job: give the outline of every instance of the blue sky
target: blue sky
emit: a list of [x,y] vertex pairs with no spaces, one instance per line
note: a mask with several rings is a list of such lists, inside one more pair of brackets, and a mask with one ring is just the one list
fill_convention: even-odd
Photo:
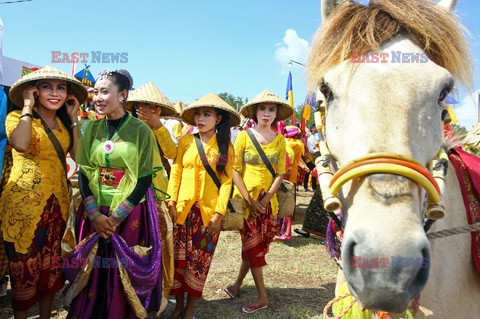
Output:
[[[267,88],[284,98],[290,59],[304,63],[307,57],[311,39],[315,31],[321,23],[319,0],[257,0],[227,1],[223,0],[185,1],[146,0],[132,1],[102,1],[34,0],[30,2],[11,4],[0,4],[0,18],[4,21],[3,55],[39,65],[50,65],[71,73],[71,63],[51,63],[52,51],[89,53],[89,66],[94,75],[104,68],[124,68],[131,71],[136,87],[152,80],[172,102],[179,100],[189,103],[210,92],[228,92],[236,96],[251,98]],[[476,69],[480,71],[480,2],[473,0],[460,0],[456,12],[470,32],[470,41]],[[468,129],[477,122],[476,102],[460,89],[459,104],[453,106],[461,122]],[[297,65],[291,65],[296,106],[305,100],[304,67]],[[92,63],[91,51],[100,51],[104,53],[128,53],[128,63]],[[474,89],[480,89],[480,78],[476,71]],[[77,63],[77,71],[83,68],[84,64]]]

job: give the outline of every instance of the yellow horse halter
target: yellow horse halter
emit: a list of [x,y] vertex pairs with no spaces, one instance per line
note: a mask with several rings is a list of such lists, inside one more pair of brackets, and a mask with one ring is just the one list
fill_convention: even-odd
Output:
[[400,175],[408,178],[414,181],[423,187],[427,191],[430,201],[434,203],[440,202],[441,191],[437,183],[429,171],[416,161],[397,154],[387,153],[375,153],[356,159],[344,166],[334,174],[329,186],[331,195],[337,195],[341,187],[347,182],[355,178],[374,173],[386,173]]

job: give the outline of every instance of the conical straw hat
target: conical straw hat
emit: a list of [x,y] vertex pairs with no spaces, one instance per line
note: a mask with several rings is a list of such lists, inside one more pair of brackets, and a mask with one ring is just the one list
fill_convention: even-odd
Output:
[[183,121],[191,125],[195,126],[194,117],[194,113],[196,108],[203,107],[212,107],[216,108],[221,109],[230,113],[230,126],[237,126],[240,122],[240,117],[238,113],[235,109],[222,99],[212,92],[192,103],[187,106],[183,111],[181,115]]
[[181,101],[177,101],[174,105],[175,110],[178,116],[180,117],[181,114],[186,107],[186,105]]
[[265,90],[248,102],[241,108],[240,113],[246,117],[253,118],[255,114],[257,104],[268,103],[272,103],[277,104],[277,115],[276,120],[282,120],[287,118],[293,114],[293,108],[287,103],[269,90]]
[[135,90],[130,93],[127,101],[124,106],[126,110],[131,111],[134,103],[139,102],[147,103],[156,105],[162,108],[161,116],[171,116],[176,113],[175,109],[173,105],[163,93],[156,87],[154,83],[149,82]]
[[49,79],[59,80],[63,80],[69,83],[68,92],[69,94],[73,94],[81,105],[86,101],[88,94],[86,88],[82,85],[80,81],[64,72],[47,65],[44,67],[38,70],[28,74],[22,77],[13,84],[9,92],[10,98],[14,104],[20,107],[23,107],[24,101],[22,94],[25,88],[27,88],[34,81]]

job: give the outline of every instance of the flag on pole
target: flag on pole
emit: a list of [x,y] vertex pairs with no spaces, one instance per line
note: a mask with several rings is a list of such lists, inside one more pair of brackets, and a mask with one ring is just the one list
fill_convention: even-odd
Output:
[[[290,106],[292,106],[293,109],[294,107],[294,99],[293,95],[292,78],[291,72],[289,72],[286,91],[286,99],[287,99]],[[292,121],[291,125],[295,126],[296,124],[295,113],[292,113]]]
[[304,107],[301,124],[301,129],[304,134],[305,132],[306,122],[310,119],[311,113],[312,108],[315,106],[316,102],[316,95],[315,91],[306,95]]
[[39,68],[37,67],[30,68],[25,66],[22,66],[22,77],[26,75],[35,71],[39,70]]
[[454,112],[454,111],[450,104],[447,104],[447,109],[451,119],[451,123],[454,124],[459,123],[459,121],[455,113]]

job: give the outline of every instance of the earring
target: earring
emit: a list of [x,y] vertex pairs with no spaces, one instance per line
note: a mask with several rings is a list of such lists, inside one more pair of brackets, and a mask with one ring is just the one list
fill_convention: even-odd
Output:
[[124,102],[124,98],[122,97],[123,98],[119,98],[119,102],[122,103]]

